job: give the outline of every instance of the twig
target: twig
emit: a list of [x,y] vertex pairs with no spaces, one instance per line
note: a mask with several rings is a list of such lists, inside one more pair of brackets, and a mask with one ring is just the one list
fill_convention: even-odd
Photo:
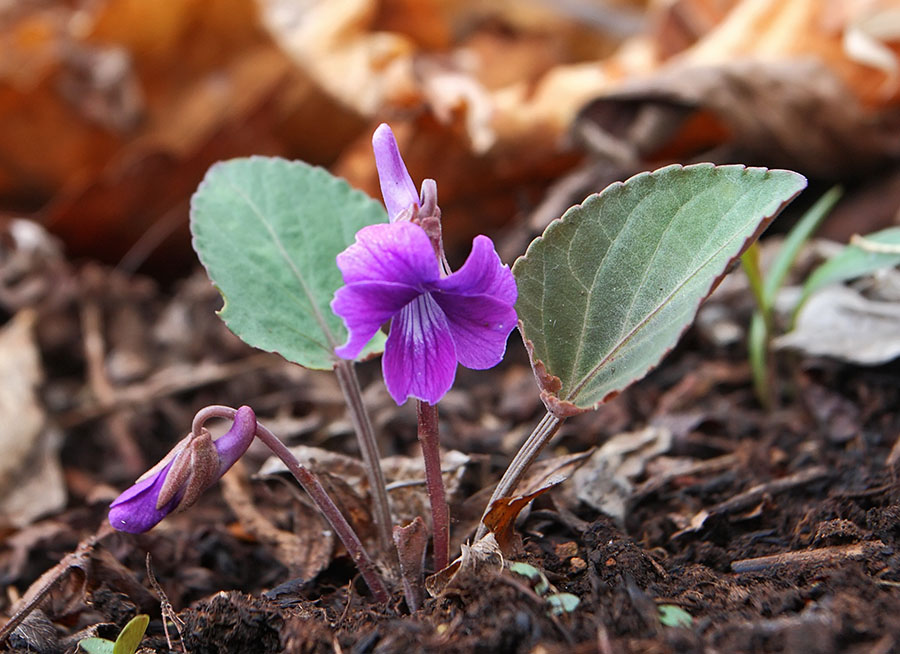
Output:
[[51,590],[73,569],[79,569],[86,573],[86,569],[89,564],[91,554],[101,539],[114,532],[112,528],[105,522],[96,533],[81,541],[75,551],[68,554],[55,566],[41,575],[28,589],[20,601],[13,615],[0,629],[0,645],[2,645],[27,616],[32,613]]
[[183,620],[176,614],[166,594],[152,572],[151,563],[151,555],[148,551],[145,561],[149,584],[159,596],[162,619],[165,634],[169,650],[174,650],[170,636],[168,626],[168,621],[171,620],[178,634],[179,639],[182,652],[186,652],[182,630],[185,625]]
[[848,545],[827,547],[817,549],[784,553],[740,560],[731,563],[732,572],[741,573],[759,572],[788,565],[824,565],[848,559],[859,559],[868,557],[872,552],[884,546],[881,541],[871,541]]

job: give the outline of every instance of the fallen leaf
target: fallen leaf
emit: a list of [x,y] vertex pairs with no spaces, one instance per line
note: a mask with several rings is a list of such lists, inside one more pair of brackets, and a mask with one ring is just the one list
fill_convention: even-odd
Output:
[[512,556],[519,546],[514,529],[516,520],[521,512],[536,498],[567,480],[575,470],[587,460],[593,450],[572,455],[565,455],[540,461],[533,466],[519,484],[516,495],[512,497],[501,497],[494,501],[484,516],[483,521],[489,532],[494,534],[497,545],[504,556]]
[[629,500],[635,492],[636,481],[644,472],[649,461],[668,452],[672,445],[672,433],[668,428],[652,426],[641,431],[619,434],[606,441],[585,463],[573,476],[571,485],[577,499],[610,516],[620,524],[624,524]]
[[870,300],[852,288],[840,285],[835,285],[824,288],[811,296],[799,313],[794,330],[773,340],[773,345],[779,349],[795,349],[808,356],[824,356],[859,365],[881,365],[900,356],[900,303]]
[[60,510],[66,503],[66,491],[59,458],[61,435],[49,425],[36,390],[43,379],[39,353],[33,334],[36,316],[32,310],[25,309],[19,312],[0,332],[0,378],[4,379],[0,387],[0,414],[12,417],[0,426],[0,449],[4,454],[0,461],[0,522],[17,527],[26,526],[39,516]]
[[[411,522],[418,516],[424,516],[430,532],[430,504],[425,486],[424,464],[421,457],[392,456],[383,458],[381,463],[384,474],[389,486],[389,496],[393,516],[396,522],[405,524]],[[300,463],[317,473],[325,473],[351,487],[360,498],[368,497],[368,480],[362,462],[358,459],[320,448],[300,445],[289,448]],[[469,456],[457,451],[446,451],[441,454],[443,479],[447,498],[450,504],[460,500],[459,495],[462,480],[472,460]],[[270,457],[261,466],[258,474],[262,476],[287,473],[287,469],[277,457]]]
[[492,578],[502,573],[504,566],[504,557],[493,533],[490,532],[472,545],[465,544],[461,545],[461,555],[446,568],[426,578],[425,583],[426,589],[431,596],[437,597],[467,581],[474,579],[486,583]]
[[272,550],[277,560],[288,569],[290,575],[308,580],[313,579],[331,563],[335,548],[335,535],[315,510],[298,503],[292,509],[300,513],[297,522],[303,526],[296,533],[279,528],[260,511],[253,500],[245,470],[239,463],[221,478],[221,485],[223,496],[245,532]]

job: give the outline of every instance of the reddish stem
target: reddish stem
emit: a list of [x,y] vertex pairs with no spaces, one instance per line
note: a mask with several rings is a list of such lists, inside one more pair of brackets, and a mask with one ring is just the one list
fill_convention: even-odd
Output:
[[426,485],[432,512],[434,563],[435,571],[443,570],[449,564],[449,527],[450,517],[442,479],[439,444],[438,408],[420,400],[417,404],[418,439],[421,445],[425,468]]
[[[277,436],[257,421],[256,435],[286,466],[332,527],[344,545],[376,600],[384,605],[390,601],[390,596],[374,564],[357,535],[313,473],[303,466]],[[192,427],[196,434],[206,420],[213,417],[233,419],[236,410],[230,407],[216,405],[206,407],[196,414]]]

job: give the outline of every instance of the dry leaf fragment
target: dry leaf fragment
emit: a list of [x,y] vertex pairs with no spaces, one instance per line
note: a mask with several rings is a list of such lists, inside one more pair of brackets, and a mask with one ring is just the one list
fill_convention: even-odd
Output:
[[279,528],[266,517],[254,504],[242,464],[236,464],[221,480],[223,497],[237,517],[244,530],[262,543],[273,549],[274,555],[289,571],[291,575],[305,579],[313,579],[331,563],[335,548],[335,535],[314,510],[298,504],[295,510],[305,512],[303,528],[297,534]]
[[649,461],[669,451],[673,441],[671,431],[664,427],[650,426],[641,431],[616,435],[603,444],[573,476],[572,485],[577,499],[610,516],[619,524],[624,524],[628,503],[635,491],[636,480],[644,471]]
[[465,544],[461,545],[461,555],[446,568],[426,578],[425,583],[426,589],[431,596],[436,597],[468,580],[475,579],[485,581],[502,573],[504,566],[504,557],[493,533],[489,531],[487,535],[472,545]]
[[587,460],[593,450],[572,455],[565,455],[541,461],[535,464],[520,484],[516,496],[499,498],[492,503],[482,520],[490,533],[494,535],[497,545],[504,556],[512,556],[519,546],[514,529],[515,523],[519,515],[534,499],[567,480],[578,467]]
[[797,349],[809,356],[825,356],[860,365],[879,365],[900,357],[900,303],[870,300],[852,288],[840,285],[827,287],[816,293],[805,303],[797,319],[795,330],[775,339],[774,344],[777,348]]
[[25,309],[19,312],[0,332],[0,378],[4,379],[0,387],[0,414],[8,417],[0,427],[0,450],[4,453],[0,460],[0,521],[20,528],[29,524],[38,516],[60,510],[66,502],[66,491],[58,456],[61,437],[48,423],[37,394],[37,387],[43,379],[39,354],[33,332],[36,316],[32,310]]

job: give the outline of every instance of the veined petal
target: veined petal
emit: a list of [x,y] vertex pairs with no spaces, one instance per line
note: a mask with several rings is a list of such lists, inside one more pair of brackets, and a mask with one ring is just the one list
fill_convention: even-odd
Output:
[[356,234],[356,242],[337,256],[337,264],[342,273],[345,284],[350,285],[359,282],[389,282],[420,288],[440,278],[439,267],[429,238],[420,226],[406,222],[366,226]]
[[347,342],[342,346],[335,349],[335,353],[342,358],[355,359],[381,326],[392,318],[421,293],[418,289],[408,285],[389,282],[370,281],[353,283],[338,289],[331,304],[332,311],[342,318],[349,333]]
[[490,238],[479,234],[473,241],[472,251],[463,266],[455,272],[437,282],[434,287],[444,292],[468,296],[486,295],[512,307],[517,300],[517,289],[515,280],[508,266],[502,263]]
[[502,359],[505,352],[508,336],[517,323],[517,315],[513,306],[488,295],[469,296],[447,293],[432,293],[433,297],[445,314],[455,346],[457,359],[462,366],[474,369],[486,369],[497,365]]
[[432,296],[442,309],[448,321],[456,348],[458,360],[464,366],[476,369],[490,368],[500,362],[505,352],[507,337],[516,324],[517,317],[514,307],[517,296],[517,289],[514,277],[508,267],[501,262],[490,239],[484,236],[479,236],[474,239],[471,253],[463,266],[457,271],[433,284]]
[[457,362],[455,347],[447,320],[439,306],[428,293],[420,296],[401,310],[392,322],[382,361],[383,374],[388,391],[397,404],[401,404],[410,396],[435,405],[450,388],[455,377]]
[[400,154],[396,140],[388,124],[382,123],[374,132],[372,141],[378,175],[383,197],[384,203],[391,221],[395,221],[400,214],[414,205],[419,207],[419,197],[414,183],[409,174]]

